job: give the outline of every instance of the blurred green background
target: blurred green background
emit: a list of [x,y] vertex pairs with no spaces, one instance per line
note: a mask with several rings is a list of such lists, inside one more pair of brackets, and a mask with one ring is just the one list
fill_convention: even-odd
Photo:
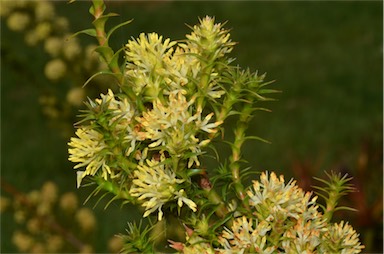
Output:
[[[338,214],[344,219],[348,219],[360,235],[367,252],[382,252],[382,219],[383,167],[382,161],[383,113],[383,3],[379,1],[296,2],[284,1],[270,2],[248,1],[186,2],[170,1],[152,2],[144,1],[126,2],[107,2],[107,9],[122,15],[114,20],[115,24],[133,18],[133,23],[117,31],[112,39],[114,48],[119,48],[132,37],[136,37],[142,32],[155,32],[173,40],[182,39],[191,30],[184,24],[195,25],[199,18],[208,15],[215,16],[218,22],[228,21],[226,27],[231,29],[232,40],[239,42],[232,54],[240,66],[267,73],[267,80],[276,80],[272,87],[283,92],[275,96],[279,101],[261,104],[271,109],[272,113],[258,112],[249,129],[249,134],[261,136],[273,143],[247,142],[243,155],[256,170],[274,170],[285,175],[287,179],[294,176],[303,188],[309,190],[314,183],[312,176],[324,177],[324,172],[331,170],[350,173],[359,192],[346,197],[346,204],[359,209],[357,213]],[[23,192],[38,188],[47,180],[55,181],[62,191],[75,190],[84,200],[92,189],[76,190],[76,178],[72,164],[67,161],[67,144],[69,136],[63,134],[42,112],[39,97],[47,90],[55,90],[59,99],[71,85],[68,80],[53,85],[44,75],[44,65],[49,58],[41,46],[31,47],[26,45],[21,34],[9,30],[3,19],[1,26],[1,178]],[[123,232],[131,215],[128,207],[120,208],[118,203],[103,211],[103,203],[95,208],[99,222],[95,244],[97,252],[106,252],[106,240],[114,234]],[[70,4],[63,2],[55,2],[56,13],[69,19],[72,33],[90,27],[92,19],[88,12],[90,2],[77,2]],[[1,252],[16,252],[10,240],[12,231],[16,227],[10,214],[3,214],[1,220]],[[80,37],[84,44],[93,40],[85,36]],[[86,205],[92,207],[96,200],[92,200]],[[74,123],[76,118],[68,119]]]

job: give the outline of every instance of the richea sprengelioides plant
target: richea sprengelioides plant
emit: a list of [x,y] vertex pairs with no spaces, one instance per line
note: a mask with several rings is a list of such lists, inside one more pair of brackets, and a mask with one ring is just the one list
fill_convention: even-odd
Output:
[[[94,16],[93,28],[78,32],[94,36],[99,44],[96,51],[109,68],[96,73],[90,80],[97,75],[112,75],[118,86],[110,89],[95,99],[89,98],[77,124],[75,136],[69,142],[69,160],[76,164],[78,187],[85,185],[95,185],[94,194],[104,192],[112,194],[111,201],[117,200],[134,205],[142,211],[141,221],[129,221],[126,234],[121,236],[124,241],[123,253],[150,253],[170,251],[184,253],[358,253],[365,247],[360,243],[357,232],[346,222],[332,223],[332,215],[335,210],[347,208],[337,206],[338,199],[354,189],[347,182],[351,179],[336,173],[329,174],[329,181],[321,180],[325,187],[318,187],[325,205],[317,204],[317,195],[300,189],[294,180],[287,181],[273,172],[265,171],[247,187],[244,178],[256,176],[249,168],[244,167],[242,152],[244,142],[249,139],[263,139],[247,135],[246,130],[256,110],[267,110],[258,104],[271,100],[270,95],[278,91],[268,88],[271,82],[265,81],[265,76],[233,64],[233,59],[228,56],[235,45],[223,23],[215,23],[215,18],[207,16],[200,19],[198,24],[190,27],[192,31],[184,40],[172,41],[154,33],[143,33],[137,38],[130,39],[122,49],[115,51],[108,45],[112,32],[132,22],[127,20],[106,32],[105,25],[107,20],[117,14],[106,14],[104,1],[94,0],[89,12]],[[206,157],[216,153],[217,167],[211,168],[204,165]],[[224,159],[218,146],[229,146],[230,156]],[[229,118],[236,123],[230,130],[224,131]],[[227,137],[229,131],[234,133],[232,140]],[[124,63],[120,63],[120,55],[124,53]]]

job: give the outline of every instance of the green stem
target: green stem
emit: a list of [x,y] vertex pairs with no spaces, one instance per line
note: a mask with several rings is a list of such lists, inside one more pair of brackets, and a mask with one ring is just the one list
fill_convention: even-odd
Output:
[[200,80],[200,82],[198,86],[199,90],[200,93],[198,98],[197,101],[198,108],[202,109],[204,108],[207,94],[207,89],[209,85],[210,81],[211,74],[213,67],[212,63],[208,63],[204,68],[203,66],[202,76]]
[[[105,30],[105,25],[106,19],[104,18],[100,18],[104,15],[105,5],[103,0],[94,0],[92,1],[93,5],[93,15],[95,19],[93,23],[96,31],[96,37],[98,41],[100,46],[107,47],[109,47],[108,42],[107,36]],[[121,72],[120,68],[117,63],[113,61],[114,52],[111,48],[111,50],[101,52],[101,54],[103,58],[112,72],[119,75],[119,76],[123,76]]]
[[[232,178],[237,196],[242,201],[246,198],[245,190],[243,185],[241,182],[240,170],[241,148],[245,141],[245,132],[248,127],[248,123],[251,117],[252,108],[251,105],[245,105],[241,113],[240,118],[236,127],[234,131],[235,136],[232,147],[232,154],[229,159],[231,164],[229,166],[232,172]],[[242,202],[244,206],[248,209],[249,207],[247,203],[245,202]]]

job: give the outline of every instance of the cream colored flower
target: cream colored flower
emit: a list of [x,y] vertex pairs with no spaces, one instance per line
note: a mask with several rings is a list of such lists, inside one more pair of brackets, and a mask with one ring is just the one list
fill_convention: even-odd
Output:
[[209,57],[219,58],[232,51],[233,47],[236,43],[231,42],[229,32],[223,28],[223,24],[219,23],[215,23],[215,19],[211,17],[207,16],[200,20],[200,24],[194,26],[191,34],[186,36],[188,40],[189,47],[193,48],[197,48],[199,53],[203,55],[203,56],[209,54]]
[[185,204],[193,211],[197,211],[197,205],[186,196],[184,189],[181,189],[177,186],[185,181],[176,177],[175,173],[168,168],[164,162],[166,156],[162,155],[160,161],[154,159],[150,160],[146,159],[146,163],[140,163],[134,173],[134,178],[132,182],[133,183],[129,192],[133,197],[137,197],[138,200],[143,202],[142,205],[146,210],[143,217],[146,217],[157,210],[158,212],[158,220],[161,221],[163,216],[162,208],[167,202],[177,201],[178,206],[181,207]]
[[169,94],[169,101],[167,106],[158,99],[153,102],[153,109],[147,112],[143,112],[143,116],[136,119],[142,126],[147,135],[147,139],[154,141],[148,146],[152,148],[160,146],[165,148],[171,154],[179,157],[188,152],[192,152],[194,154],[189,158],[188,167],[191,167],[193,163],[200,165],[197,157],[201,152],[201,148],[208,144],[210,140],[199,140],[197,136],[202,131],[210,133],[216,132],[216,128],[221,122],[208,123],[214,114],[212,113],[203,118],[201,110],[199,110],[195,113],[193,113],[194,103],[194,99],[189,100],[188,102],[182,91],[178,91]]
[[120,99],[116,98],[112,90],[109,88],[107,94],[100,94],[101,98],[95,100],[97,105],[107,105],[105,110],[109,110],[112,116],[109,120],[109,125],[115,124],[115,129],[118,131],[130,129],[129,125],[131,122],[135,113],[134,109],[129,102],[127,98]]
[[[291,180],[286,185],[282,175],[278,178],[273,171],[268,177],[268,172],[263,172],[260,177],[260,181],[253,181],[253,190],[249,190],[247,193],[250,198],[250,204],[261,214],[259,219],[263,219],[276,220],[284,220],[290,217],[297,219],[302,216],[302,214],[306,212],[309,207],[315,204],[316,198],[310,200],[311,193],[306,194],[296,185],[296,181]],[[314,212],[318,210],[316,206],[312,211]],[[311,216],[314,214],[308,214]]]
[[146,89],[146,94],[153,99],[156,98],[162,88],[161,85],[163,77],[168,76],[170,68],[167,63],[168,63],[173,51],[173,47],[177,42],[171,42],[169,38],[163,41],[163,37],[155,33],[145,34],[141,32],[139,38],[131,40],[126,44],[126,49],[125,53],[127,62],[126,67],[126,75],[133,80],[133,89],[137,94],[141,93],[143,89]]
[[170,39],[165,39],[163,43],[163,37],[155,33],[145,34],[141,32],[139,38],[131,40],[126,44],[126,58],[128,62],[127,67],[128,70],[132,68],[142,70],[148,74],[153,72],[158,75],[162,75],[167,71],[164,67],[164,60],[170,57],[173,51],[173,47],[177,42],[171,42]]
[[329,226],[329,229],[322,239],[322,251],[330,253],[352,254],[359,253],[364,249],[364,245],[361,245],[359,238],[359,234],[346,222],[342,221],[339,223],[335,223]]
[[68,144],[70,148],[68,149],[69,153],[69,160],[78,164],[74,166],[74,170],[82,167],[86,167],[84,172],[80,175],[80,181],[87,175],[95,175],[100,168],[102,177],[106,180],[108,179],[108,175],[111,174],[111,170],[107,163],[107,155],[104,150],[107,146],[104,141],[103,135],[95,130],[88,128],[79,128],[76,132],[77,137],[72,137]]
[[226,228],[224,230],[219,238],[219,242],[224,249],[217,249],[217,253],[273,253],[275,249],[274,247],[267,247],[267,239],[266,234],[271,230],[271,226],[265,221],[259,222],[252,219],[248,219],[244,216],[236,219],[230,229]]
[[295,224],[291,227],[290,227],[285,231],[283,236],[282,247],[286,253],[302,253],[306,251],[309,253],[315,253],[321,241],[320,237],[323,232],[326,228],[319,229],[316,224],[316,220],[304,220],[303,218],[299,218]]

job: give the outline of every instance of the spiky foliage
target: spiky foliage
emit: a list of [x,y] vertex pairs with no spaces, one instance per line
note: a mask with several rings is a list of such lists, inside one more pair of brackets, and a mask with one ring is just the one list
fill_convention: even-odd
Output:
[[[273,173],[262,173],[261,179],[248,188],[244,184],[244,178],[249,170],[243,166],[242,151],[244,142],[249,139],[265,140],[258,137],[248,136],[246,132],[256,110],[268,110],[258,104],[272,99],[266,96],[277,91],[265,87],[272,82],[264,82],[266,76],[232,65],[233,59],[228,57],[235,44],[231,41],[229,31],[211,17],[200,19],[183,41],[173,41],[153,33],[148,34],[142,33],[137,39],[133,38],[121,50],[114,52],[108,45],[109,36],[115,29],[128,23],[123,23],[107,33],[104,28],[105,22],[115,14],[104,14],[104,2],[95,0],[90,12],[95,16],[94,28],[82,32],[96,37],[100,44],[98,51],[109,67],[104,73],[115,77],[119,87],[118,91],[109,90],[97,99],[90,99],[79,123],[79,131],[69,144],[70,159],[77,163],[75,169],[85,167],[85,171],[79,170],[79,182],[85,177],[98,186],[95,191],[106,190],[114,195],[112,200],[120,198],[143,209],[143,217],[167,225],[168,218],[176,217],[179,228],[184,227],[186,232],[181,242],[170,241],[172,248],[185,253],[231,253],[287,251],[292,252],[308,250],[318,252],[324,241],[338,234],[333,233],[327,238],[322,237],[329,228],[328,222],[317,209],[316,198],[298,188],[293,180],[286,184],[282,176],[278,177]],[[130,223],[124,252],[154,252],[155,248],[146,228],[142,231],[134,224]],[[228,144],[231,152],[227,162],[217,163],[219,169],[207,168],[204,158],[210,147],[221,158],[221,152],[214,148],[218,144]],[[233,141],[225,135],[224,129],[230,116],[237,124],[233,127],[234,135]],[[118,57],[122,50],[125,54],[125,62],[119,66]],[[345,230],[351,238],[356,239],[351,230]],[[343,190],[345,182],[341,181],[339,190]],[[333,196],[332,210],[337,205]],[[361,249],[357,243],[356,250]],[[330,194],[337,195],[330,190]]]

